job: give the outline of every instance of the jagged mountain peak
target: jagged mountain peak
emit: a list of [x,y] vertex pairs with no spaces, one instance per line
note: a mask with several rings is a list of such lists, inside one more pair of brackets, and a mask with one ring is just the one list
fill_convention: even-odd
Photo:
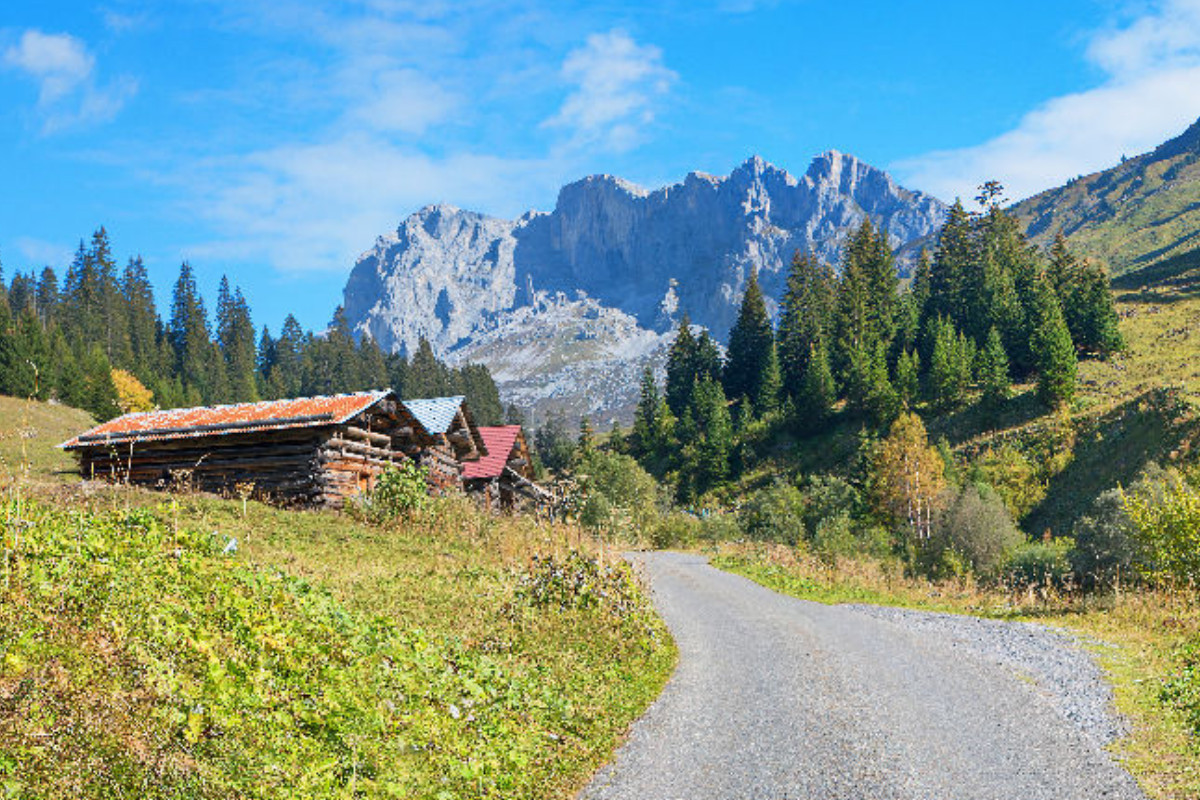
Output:
[[[733,322],[748,275],[756,271],[772,309],[782,292],[788,265],[797,249],[836,264],[848,233],[868,217],[887,229],[895,248],[930,234],[939,227],[947,209],[938,200],[899,188],[884,171],[832,150],[818,157],[800,179],[754,154],[723,177],[691,172],[680,182],[651,190],[607,173],[589,176],[561,187],[553,211],[527,213],[510,222],[445,204],[425,206],[359,259],[346,286],[344,303],[349,324],[387,348],[411,351],[424,336],[439,354],[466,359],[487,340],[486,358],[498,358],[496,348],[523,339],[513,332],[522,325],[551,324],[546,297],[588,298],[599,308],[618,310],[649,336],[669,332],[684,311],[723,340]],[[545,369],[521,357],[522,369]]]

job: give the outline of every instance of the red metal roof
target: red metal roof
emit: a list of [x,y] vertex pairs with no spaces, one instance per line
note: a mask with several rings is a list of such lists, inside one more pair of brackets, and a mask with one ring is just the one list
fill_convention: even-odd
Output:
[[476,461],[463,462],[462,479],[492,478],[500,476],[506,466],[517,438],[521,431],[521,425],[509,425],[496,427],[479,427],[478,430],[486,446],[487,454]]
[[186,408],[127,414],[99,425],[63,443],[60,447],[68,449],[90,446],[102,446],[109,442],[121,444],[212,436],[339,424],[346,422],[392,394],[390,390],[204,407]]

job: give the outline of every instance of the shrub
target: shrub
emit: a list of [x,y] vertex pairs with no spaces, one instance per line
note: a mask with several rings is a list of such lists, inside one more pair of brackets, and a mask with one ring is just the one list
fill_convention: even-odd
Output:
[[386,469],[379,475],[373,488],[359,499],[353,507],[366,518],[376,522],[385,522],[399,517],[406,516],[425,507],[429,501],[429,489],[427,479],[427,470],[409,459],[395,466]]
[[650,535],[651,545],[657,549],[666,549],[674,547],[687,547],[694,543],[698,538],[702,525],[701,521],[691,514],[678,511],[673,511],[662,516],[660,520],[653,528]]
[[1165,583],[1194,585],[1200,582],[1200,492],[1184,483],[1164,486],[1160,498],[1149,493],[1128,494],[1124,507],[1134,524],[1137,538],[1146,556],[1143,571],[1154,580]]
[[795,545],[804,534],[805,497],[795,486],[781,480],[752,494],[737,512],[737,521],[743,535],[752,540],[773,542]]
[[1088,513],[1077,520],[1072,530],[1076,546],[1069,555],[1073,571],[1082,585],[1087,589],[1118,586],[1123,582],[1137,580],[1140,566],[1145,560],[1135,526],[1125,510],[1125,492],[1117,487],[1103,493],[1095,499]]
[[579,609],[600,609],[622,618],[638,611],[640,607],[637,586],[630,566],[624,560],[606,564],[595,557],[572,549],[564,558],[551,555],[532,557],[529,567],[519,577],[516,592],[517,600],[536,608]]
[[973,473],[996,490],[1015,519],[1022,518],[1046,497],[1046,483],[1040,479],[1033,463],[1018,449],[1009,442],[994,450],[989,449],[976,464]]
[[1003,567],[1004,580],[1011,588],[1063,588],[1072,578],[1072,568],[1070,557],[1074,543],[1069,537],[1047,542],[1026,542],[1016,547],[1009,556]]
[[583,525],[601,533],[620,534],[641,540],[651,533],[659,520],[659,490],[656,481],[631,456],[592,449],[582,456],[579,463],[579,472],[584,494],[579,518]]
[[934,557],[932,563],[943,559],[944,551],[951,550],[960,555],[977,575],[988,575],[994,573],[1004,560],[1023,540],[1023,535],[1016,527],[1006,507],[995,491],[989,487],[969,484],[950,496],[935,520],[932,536],[925,548],[930,551],[927,555]]
[[861,514],[862,500],[859,491],[851,484],[842,478],[831,475],[817,475],[810,478],[805,488],[805,497],[807,502],[804,512],[804,523],[809,539],[815,539],[820,525],[827,520],[843,517],[855,518]]

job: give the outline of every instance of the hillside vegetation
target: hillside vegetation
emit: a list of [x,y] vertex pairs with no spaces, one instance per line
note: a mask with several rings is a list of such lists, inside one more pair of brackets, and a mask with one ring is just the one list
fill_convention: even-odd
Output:
[[[41,472],[61,465],[51,455],[64,427],[77,432],[78,413],[60,406],[4,400],[39,424],[24,426],[29,480],[9,473],[1,514],[4,552],[0,610],[0,797],[280,797],[546,798],[571,796],[611,751],[625,727],[658,694],[673,664],[674,648],[627,568],[574,528],[482,514],[463,498],[445,498],[393,524],[377,525],[326,512],[296,512],[209,497],[154,494],[133,489],[56,485]],[[11,433],[2,443],[5,458],[20,450]]]
[[1066,235],[1079,254],[1106,262],[1116,276],[1195,249],[1200,243],[1200,121],[1179,136],[1148,153],[1127,159],[1110,169],[1077,178],[1063,186],[1043,192],[1015,205],[1013,210],[1034,242],[1047,247],[1058,233]]

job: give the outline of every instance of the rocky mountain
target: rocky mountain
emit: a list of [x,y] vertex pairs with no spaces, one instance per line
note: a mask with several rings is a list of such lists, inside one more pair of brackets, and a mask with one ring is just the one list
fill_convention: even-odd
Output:
[[504,396],[534,405],[552,398],[569,413],[629,412],[628,389],[635,391],[641,362],[660,362],[667,334],[684,311],[722,340],[733,323],[747,277],[756,270],[770,304],[780,297],[791,256],[797,249],[836,263],[848,233],[867,217],[886,229],[903,265],[912,258],[909,246],[938,230],[947,209],[938,199],[899,187],[885,172],[832,150],[817,157],[800,179],[754,156],[724,178],[693,172],[680,183],[650,191],[609,175],[593,176],[562,187],[552,213],[531,211],[511,222],[444,205],[422,208],[358,259],[345,288],[344,307],[351,326],[393,350],[413,350],[424,336],[449,360],[484,360],[497,375]]
[[1105,261],[1116,276],[1200,247],[1200,120],[1179,136],[1142,155],[1126,159],[1110,169],[1077,178],[1063,186],[1040,193],[1015,205],[1013,210],[1026,225],[1028,233],[1037,244],[1048,245],[1060,230],[1078,253]]

